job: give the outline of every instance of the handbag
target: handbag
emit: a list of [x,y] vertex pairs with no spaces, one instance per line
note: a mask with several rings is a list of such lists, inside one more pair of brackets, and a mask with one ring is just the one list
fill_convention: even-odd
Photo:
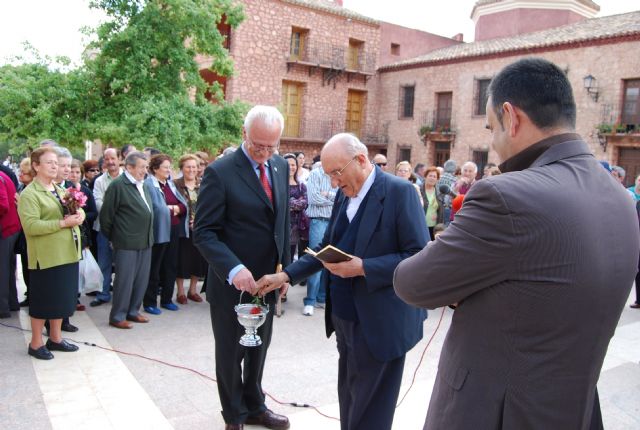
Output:
[[79,282],[78,287],[79,293],[86,293],[94,291],[102,291],[103,276],[99,266],[92,254],[88,249],[82,249],[82,258],[79,263]]

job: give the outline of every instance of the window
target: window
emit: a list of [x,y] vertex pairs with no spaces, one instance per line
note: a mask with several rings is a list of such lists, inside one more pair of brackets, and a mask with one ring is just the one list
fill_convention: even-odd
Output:
[[640,79],[636,79],[632,80],[624,80],[624,95],[621,123],[627,125],[635,125],[635,129],[637,130],[640,124]]
[[437,93],[437,103],[436,118],[435,125],[436,131],[446,131],[450,130],[451,125],[452,103],[452,92],[446,92],[444,93]]
[[364,43],[360,41],[353,39],[349,39],[349,45],[347,53],[347,69],[356,70],[360,70],[360,57]]
[[290,45],[290,60],[295,61],[301,61],[305,59],[305,48],[308,30],[300,28],[293,27],[292,29]]
[[486,115],[486,105],[488,97],[488,90],[491,79],[475,79],[474,100],[474,109],[473,114],[477,116]]
[[476,164],[478,168],[477,179],[482,178],[485,166],[488,162],[488,151],[473,151],[472,156],[472,161]]
[[415,84],[411,85],[400,86],[400,91],[399,118],[413,118],[414,110]]
[[397,162],[406,161],[410,162],[411,158],[411,147],[399,147],[398,150],[398,155]]
[[391,55],[398,56],[400,55],[400,44],[395,43],[391,43],[390,50]]
[[301,107],[302,101],[303,85],[299,83],[284,81],[282,85],[282,99],[283,115],[285,120],[285,124],[283,132],[283,136],[288,137],[300,137]]
[[434,158],[436,166],[443,166],[446,161],[450,159],[450,142],[435,142],[435,151]]

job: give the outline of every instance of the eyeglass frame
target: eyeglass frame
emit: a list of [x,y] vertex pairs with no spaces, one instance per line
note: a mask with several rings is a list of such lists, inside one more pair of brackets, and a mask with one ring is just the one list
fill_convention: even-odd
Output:
[[335,179],[339,178],[341,177],[343,172],[358,156],[359,155],[355,155],[342,169],[336,171],[330,172],[328,174],[329,177]]
[[266,151],[271,154],[272,154],[276,153],[279,149],[280,142],[279,139],[275,146],[269,146],[261,145],[256,143],[248,137],[248,133],[245,137],[245,141],[252,145],[256,151],[257,151],[261,152]]

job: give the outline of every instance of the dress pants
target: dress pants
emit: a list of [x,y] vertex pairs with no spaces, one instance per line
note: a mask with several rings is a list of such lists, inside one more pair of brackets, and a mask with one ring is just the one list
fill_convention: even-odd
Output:
[[144,297],[144,306],[150,306],[157,307],[157,297],[160,291],[161,298],[159,303],[166,304],[172,302],[177,271],[177,265],[179,246],[179,225],[171,226],[170,240],[169,242],[158,244],[154,244],[152,249],[151,266],[148,285]]
[[14,247],[19,235],[19,232],[5,238],[0,237],[0,313],[5,313],[11,310],[19,310],[20,306],[17,297],[17,291],[15,274],[16,268],[16,256],[14,252]]
[[[256,347],[245,347],[239,344],[240,337],[245,334],[245,330],[238,322],[236,313],[232,306],[225,306],[213,301],[210,304],[211,317],[215,343],[216,376],[219,396],[222,407],[222,414],[226,424],[243,424],[248,416],[255,416],[266,410],[265,399],[261,384],[267,352],[271,339],[273,324],[274,304],[269,305],[270,310],[263,325],[257,330],[263,345]],[[235,287],[225,284],[226,289]]]
[[113,258],[115,265],[115,273],[113,297],[113,302],[110,314],[110,322],[120,322],[126,319],[127,316],[134,316],[138,315],[148,283],[151,259],[151,248],[147,248],[140,250],[121,250],[117,249],[113,251]]
[[341,426],[341,430],[391,430],[395,409],[399,393],[405,361],[405,355],[390,361],[385,362],[379,361],[372,356],[367,345],[359,322],[344,320],[332,314],[332,321],[335,329],[339,356],[338,391]]

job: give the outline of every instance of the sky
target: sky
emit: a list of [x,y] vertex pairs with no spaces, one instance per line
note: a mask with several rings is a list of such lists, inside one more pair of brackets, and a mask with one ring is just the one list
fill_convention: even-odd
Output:
[[[28,41],[43,54],[51,57],[66,56],[78,63],[87,38],[78,31],[84,26],[96,27],[105,16],[98,11],[89,9],[87,0],[0,0],[0,64],[6,64],[10,58],[23,53],[23,42]],[[470,15],[476,0],[392,0],[343,0],[344,7],[373,18],[450,37],[458,33],[463,33],[465,42],[473,41],[474,25]],[[604,16],[636,10],[640,9],[634,0],[595,0],[602,7],[598,16]]]

